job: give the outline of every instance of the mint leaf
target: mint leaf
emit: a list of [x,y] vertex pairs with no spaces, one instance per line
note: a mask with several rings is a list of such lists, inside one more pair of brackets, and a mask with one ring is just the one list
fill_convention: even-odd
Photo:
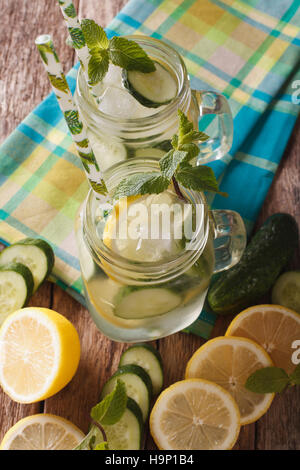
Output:
[[127,397],[125,384],[122,381],[118,380],[115,389],[109,394],[98,404],[92,408],[91,412],[91,416],[93,420],[102,424],[103,425],[112,425],[119,421],[125,411],[127,403]]
[[219,191],[217,180],[212,169],[206,166],[199,166],[193,167],[189,162],[195,158],[199,152],[198,146],[194,143],[209,138],[205,134],[199,131],[195,131],[192,124],[181,110],[178,110],[179,122],[179,126],[178,135],[174,135],[168,146],[171,144],[173,148],[162,157],[159,162],[161,173],[142,173],[133,175],[121,181],[117,187],[114,197],[116,199],[123,197],[132,195],[158,193],[162,192],[167,189],[172,179],[175,191],[180,199],[185,199],[180,189],[178,182],[187,188],[197,191],[211,191],[227,197],[227,193]]
[[160,168],[163,175],[163,176],[169,180],[172,178],[178,167],[180,163],[182,163],[186,158],[188,154],[186,151],[172,150],[171,150],[161,158],[159,162]]
[[92,450],[95,442],[100,433],[100,431],[97,427],[93,426],[88,433],[83,439],[73,450]]
[[282,369],[277,367],[267,367],[258,370],[248,377],[246,382],[245,387],[249,390],[256,393],[270,393],[281,392],[288,386],[289,382],[289,377],[287,373]]
[[295,368],[293,372],[290,375],[290,381],[292,385],[300,385],[300,362]]
[[219,194],[224,196],[228,194],[219,191],[218,184],[213,171],[210,167],[206,166],[200,166],[192,167],[190,164],[186,163],[182,165],[181,164],[175,176],[179,183],[181,183],[185,187],[197,191],[211,191]]
[[83,19],[81,22],[81,26],[84,37],[87,45],[90,50],[94,48],[99,49],[107,49],[109,45],[109,41],[105,32],[104,29],[92,20],[88,19]]
[[189,144],[184,144],[180,146],[181,151],[184,151],[188,153],[187,158],[184,160],[187,162],[197,157],[199,153],[199,148],[196,144],[192,143],[187,143]]
[[203,141],[208,140],[209,136],[203,132],[194,130],[193,123],[189,121],[185,114],[179,109],[178,111],[179,121],[179,126],[177,143],[176,147],[180,149],[182,145],[191,143],[196,141]]
[[108,443],[104,441],[105,442],[102,442],[96,445],[93,450],[109,450]]
[[179,121],[178,138],[178,146],[179,146],[184,143],[185,136],[193,131],[193,123],[189,121],[186,115],[179,109],[178,110]]
[[91,85],[95,85],[101,81],[107,72],[109,65],[109,59],[108,54],[106,50],[97,50],[91,49],[91,57],[88,64],[88,70],[89,82]]
[[193,142],[198,141],[205,141],[209,139],[209,136],[205,133],[201,131],[193,131],[191,135]]
[[155,67],[154,62],[150,59],[146,53],[138,44],[131,40],[121,37],[114,36],[109,42],[109,57],[113,64],[121,67],[127,70],[137,70],[142,72],[147,73],[155,71]]
[[163,176],[157,173],[140,173],[131,175],[125,179],[120,182],[117,187],[114,194],[114,199],[119,199],[123,197],[134,195],[153,194],[157,194],[167,189],[169,185],[169,180]]
[[178,135],[174,134],[171,140],[171,145],[172,145],[174,149],[178,149]]

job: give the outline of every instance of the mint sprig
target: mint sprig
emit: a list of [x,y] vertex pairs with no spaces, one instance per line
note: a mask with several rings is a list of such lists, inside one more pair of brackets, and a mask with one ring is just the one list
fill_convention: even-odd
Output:
[[149,57],[146,53],[136,42],[127,39],[123,37],[113,37],[109,42],[108,52],[110,59],[113,64],[121,67],[127,70],[136,70],[145,73],[155,72],[155,66],[153,61]]
[[300,385],[300,363],[295,368],[293,372],[289,376],[282,368],[276,367],[268,367],[260,369],[256,371],[248,377],[245,386],[247,389],[253,392],[262,394],[267,393],[279,393],[283,392],[287,388],[296,385]]
[[91,409],[91,416],[93,420],[100,423],[104,425],[112,425],[120,420],[126,408],[127,400],[126,388],[124,383],[118,379],[115,389],[109,394],[99,403]]
[[81,20],[81,27],[84,38],[90,54],[88,66],[88,75],[90,85],[95,85],[101,81],[107,73],[110,62],[119,67],[129,70],[136,70],[145,73],[156,71],[154,63],[143,49],[134,41],[121,37],[115,37],[108,39],[104,29],[93,20],[87,19]]
[[[118,380],[116,386],[112,392],[105,397],[102,401],[92,408],[91,412],[92,424],[90,431],[74,450],[109,450],[106,434],[103,426],[112,425],[118,422],[124,414],[127,404],[127,396],[125,384],[120,380]],[[96,443],[99,439],[104,441],[97,444]]]
[[181,199],[185,199],[180,190],[179,184],[188,189],[199,191],[209,191],[217,193],[223,196],[227,196],[227,193],[219,191],[218,184],[214,172],[210,167],[202,165],[198,166],[192,166],[191,161],[195,159],[199,153],[198,142],[207,140],[209,138],[205,133],[193,130],[193,125],[181,110],[178,110],[179,122],[178,134],[174,135],[171,141],[172,148],[159,160],[160,172],[139,173],[130,176],[122,180],[117,186],[114,195],[114,199],[118,199],[127,196],[143,194],[157,194],[166,190],[172,181],[176,192]]

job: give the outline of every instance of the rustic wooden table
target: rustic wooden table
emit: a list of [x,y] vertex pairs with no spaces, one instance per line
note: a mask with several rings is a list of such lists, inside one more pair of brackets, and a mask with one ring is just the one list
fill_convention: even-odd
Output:
[[[1,21],[0,36],[1,51],[0,62],[0,143],[29,112],[48,94],[50,87],[34,45],[34,39],[38,34],[47,33],[53,34],[62,61],[66,71],[74,64],[75,59],[74,52],[65,45],[66,32],[57,3],[53,0],[0,0]],[[46,282],[32,299],[30,304],[52,308],[64,315],[76,326],[80,336],[82,348],[81,361],[77,372],[71,383],[55,396],[41,403],[22,405],[13,402],[0,390],[0,442],[5,432],[20,419],[26,416],[41,412],[57,414],[71,420],[84,431],[88,430],[90,409],[97,403],[101,388],[106,380],[117,368],[120,356],[126,345],[110,341],[97,330],[88,313],[85,309],[57,286]],[[300,431],[299,410],[300,392],[299,387],[276,397],[269,411],[257,422],[242,428],[236,449],[300,449]],[[298,121],[267,198],[261,211],[258,224],[274,212],[283,211],[294,215],[300,226],[300,121]],[[165,367],[165,386],[183,378],[185,365],[192,354],[204,341],[195,336],[179,333],[157,342]],[[73,0],[81,17],[93,18],[101,24],[106,25],[127,2],[126,0]],[[213,335],[224,334],[229,318],[219,318]],[[290,267],[300,269],[299,249]],[[156,449],[152,439],[147,432],[146,449]]]

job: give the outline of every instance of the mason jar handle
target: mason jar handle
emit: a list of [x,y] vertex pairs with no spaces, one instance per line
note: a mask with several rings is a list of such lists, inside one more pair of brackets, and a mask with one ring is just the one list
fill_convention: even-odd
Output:
[[215,264],[214,273],[216,273],[230,268],[239,262],[246,246],[247,239],[245,226],[241,216],[237,212],[229,210],[213,210],[209,212],[214,232],[214,240]]
[[208,128],[207,134],[211,137],[207,141],[199,143],[200,151],[197,162],[199,164],[204,164],[208,162],[222,158],[231,148],[233,139],[233,121],[231,111],[227,99],[221,94],[211,91],[192,90],[192,98],[199,110],[199,120],[205,116],[210,115],[215,115],[216,122]]

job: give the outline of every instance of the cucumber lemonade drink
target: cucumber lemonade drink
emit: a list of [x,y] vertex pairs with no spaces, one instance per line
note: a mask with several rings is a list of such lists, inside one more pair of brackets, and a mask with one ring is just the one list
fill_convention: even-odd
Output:
[[136,157],[161,158],[171,147],[170,141],[177,129],[177,110],[181,109],[193,123],[195,128],[198,128],[198,121],[206,133],[205,115],[209,115],[208,133],[210,137],[209,141],[200,143],[200,158],[204,162],[222,157],[231,147],[233,131],[231,113],[225,97],[212,91],[195,91],[191,89],[186,67],[180,55],[169,45],[156,39],[140,35],[125,37],[140,46],[152,60],[156,70],[148,73],[137,70],[127,70],[110,62],[104,77],[91,88],[87,84],[83,70],[79,68],[75,99],[90,142],[100,167],[104,170],[119,162]]
[[[185,65],[180,55],[171,47],[161,41],[144,36],[115,37],[108,39],[103,29],[92,20],[82,20],[81,26],[90,54],[88,66],[79,68],[75,100],[99,167],[106,173],[103,177],[108,191],[101,200],[91,191],[88,196],[77,224],[77,233],[82,273],[88,307],[99,329],[112,339],[125,342],[146,341],[162,337],[184,328],[193,322],[201,311],[210,279],[215,267],[213,239],[217,232],[213,227],[202,191],[206,190],[220,192],[212,169],[208,167],[197,167],[197,163],[220,158],[230,148],[232,139],[232,119],[228,103],[223,96],[213,92],[191,90]],[[198,129],[198,117],[211,114],[209,122],[214,123],[216,131],[209,124],[209,135]],[[218,268],[227,267],[234,262],[230,254],[227,263]]]
[[[110,208],[101,206],[91,191],[78,218],[76,228],[82,274],[88,308],[98,328],[107,336],[116,341],[129,342],[147,341],[162,337],[183,329],[195,321],[201,312],[212,273],[216,267],[213,240],[216,234],[203,194],[181,188],[184,200],[178,195],[171,184],[166,190],[158,194],[136,195],[118,199]],[[111,193],[122,177],[149,170],[157,170],[158,164],[156,159],[134,159],[114,166],[105,173],[107,185]],[[244,227],[237,214],[230,212],[231,223],[236,223],[239,239],[244,236]],[[243,245],[238,248],[239,253],[236,259],[231,258],[231,252],[235,250],[234,244],[227,244],[229,248],[227,266],[236,262],[243,251]]]

